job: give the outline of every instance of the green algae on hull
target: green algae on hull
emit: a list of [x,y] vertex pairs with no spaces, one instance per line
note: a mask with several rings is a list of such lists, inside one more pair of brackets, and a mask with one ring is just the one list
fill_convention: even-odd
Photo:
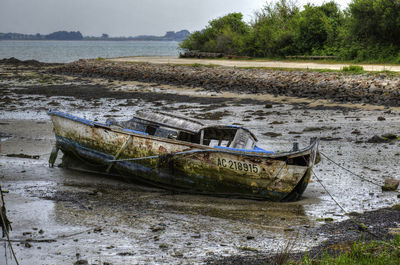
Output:
[[52,119],[57,140],[56,146],[68,155],[98,166],[97,170],[121,174],[126,178],[173,190],[221,196],[229,196],[276,201],[298,200],[308,183],[315,160],[319,140],[315,140],[308,148],[297,151],[273,154],[257,153],[251,150],[237,150],[212,148],[208,146],[180,140],[158,137],[139,132],[91,122],[74,116],[57,112],[50,112]]

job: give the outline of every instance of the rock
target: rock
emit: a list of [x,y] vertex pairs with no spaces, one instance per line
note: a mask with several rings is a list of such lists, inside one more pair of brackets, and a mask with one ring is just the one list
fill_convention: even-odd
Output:
[[77,261],[73,264],[76,265],[85,265],[90,263],[88,261],[84,259],[81,259]]
[[165,250],[169,248],[169,245],[164,243],[162,244],[160,244],[159,247],[160,249],[164,249]]
[[366,142],[371,143],[385,143],[389,141],[390,140],[388,140],[376,135],[375,135]]
[[373,83],[369,88],[368,92],[369,90],[369,93],[372,93],[376,91],[376,87]]
[[263,133],[263,135],[271,137],[275,137],[282,136],[282,134],[281,133],[267,132],[265,133]]
[[399,185],[400,181],[397,179],[385,179],[384,184],[382,187],[382,190],[385,191],[393,191],[397,189]]
[[397,205],[393,205],[392,208],[394,210],[400,211],[400,204],[395,204]]
[[272,108],[274,106],[271,104],[267,104],[266,103],[265,108]]
[[384,121],[387,119],[385,118],[381,116],[380,116],[376,119],[379,121]]
[[163,226],[154,226],[156,227],[152,227],[150,228],[152,232],[157,232],[166,230],[165,229],[165,227]]
[[25,242],[24,246],[27,248],[31,248],[32,246],[29,242]]
[[116,254],[119,256],[132,256],[136,255],[132,252],[121,252]]
[[284,122],[283,121],[274,121],[269,124],[276,125],[284,124]]

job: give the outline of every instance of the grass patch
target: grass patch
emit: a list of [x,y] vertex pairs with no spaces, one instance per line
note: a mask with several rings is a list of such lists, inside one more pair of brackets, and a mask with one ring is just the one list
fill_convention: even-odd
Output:
[[96,60],[99,61],[104,61],[106,59],[102,57],[97,57]]
[[326,72],[330,72],[334,73],[335,72],[339,72],[338,70],[324,69],[319,69],[301,68],[293,68],[275,67],[263,67],[259,66],[253,67],[249,66],[245,66],[243,67],[236,67],[236,69],[245,69],[243,70],[256,69],[266,70],[277,71],[283,71],[294,72],[298,71],[305,72],[318,72],[322,73]]
[[357,74],[365,73],[364,68],[362,66],[354,65],[350,65],[348,66],[344,66],[341,71],[348,73]]
[[207,67],[209,68],[218,67],[218,65],[212,64],[207,64],[193,63],[194,64],[190,64],[189,66],[194,67]]
[[329,254],[326,252],[319,257],[313,258],[307,254],[300,260],[295,261],[291,260],[285,263],[289,265],[295,264],[298,265],[312,265],[316,264],[333,265],[361,264],[366,265],[389,265],[400,264],[400,235],[396,238],[388,241],[359,241],[352,243],[341,243],[330,247],[331,250],[338,252],[338,254]]

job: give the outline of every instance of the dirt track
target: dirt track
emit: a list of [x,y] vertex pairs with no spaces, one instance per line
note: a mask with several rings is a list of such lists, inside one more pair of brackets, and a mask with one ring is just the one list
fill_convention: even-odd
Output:
[[[254,60],[232,60],[210,59],[198,59],[194,58],[192,59],[173,57],[122,57],[120,58],[108,59],[109,61],[124,62],[144,62],[158,64],[202,64],[206,65],[210,64],[223,66],[238,67],[254,67],[277,68],[309,69],[318,69],[341,70],[344,66],[348,66],[350,64],[331,64],[321,63],[299,62],[268,61]],[[363,64],[359,64],[367,71],[387,71],[400,72],[400,66],[388,65],[381,65]]]

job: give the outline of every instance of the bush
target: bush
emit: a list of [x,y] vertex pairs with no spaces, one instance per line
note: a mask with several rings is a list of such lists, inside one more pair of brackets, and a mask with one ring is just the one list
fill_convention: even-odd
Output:
[[352,0],[348,7],[345,11],[341,11],[336,2],[332,1],[324,3],[319,6],[308,4],[301,9],[290,0],[277,0],[266,4],[261,10],[256,13],[252,22],[248,24],[243,21],[241,13],[233,13],[210,21],[204,30],[194,32],[180,44],[181,48],[206,52],[214,52],[237,55],[274,58],[292,55],[308,55],[335,56],[342,60],[348,60],[356,62],[366,61],[380,63],[400,63],[400,2],[391,0]]
[[360,73],[364,72],[364,68],[361,66],[354,65],[350,65],[348,66],[344,66],[342,69],[343,72]]

